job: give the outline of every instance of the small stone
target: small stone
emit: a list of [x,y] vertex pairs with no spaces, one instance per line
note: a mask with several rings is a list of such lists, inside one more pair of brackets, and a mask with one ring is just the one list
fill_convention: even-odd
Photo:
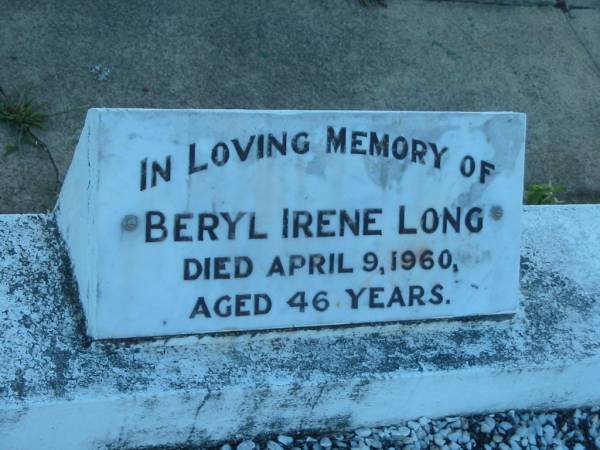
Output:
[[456,442],[458,443],[461,437],[462,433],[461,431],[455,431],[451,433],[446,437],[452,442]]
[[327,448],[331,447],[332,445],[332,441],[327,437],[322,437],[319,442],[322,447]]
[[442,447],[445,443],[445,439],[438,434],[437,433],[434,437],[434,443],[440,447]]
[[408,427],[402,426],[396,430],[392,430],[390,434],[394,437],[406,437],[410,435],[410,430]]
[[578,443],[576,443],[573,448],[573,450],[586,450],[584,446],[582,444]]
[[499,424],[499,426],[500,428],[506,431],[507,431],[513,428],[513,425],[510,423],[506,421],[504,421]]
[[421,426],[424,426],[430,423],[432,421],[428,418],[426,417],[422,417],[418,419],[418,421]]
[[312,444],[312,450],[322,450],[322,449],[321,445],[317,442]]
[[254,450],[255,446],[255,443],[251,440],[246,440],[239,443],[236,448],[238,450]]
[[555,430],[554,427],[548,424],[543,427],[543,436],[545,441],[549,444],[551,443],[553,439],[555,434]]
[[461,434],[461,439],[460,437],[459,443],[463,444],[467,444],[471,439],[470,433],[468,431],[464,431],[464,429]]
[[418,422],[414,421],[408,421],[407,425],[408,425],[409,428],[413,430],[417,430],[420,426],[420,424]]
[[502,443],[499,444],[499,448],[502,450],[511,450],[511,447],[506,444],[502,442]]
[[270,450],[283,450],[283,447],[279,444],[278,443],[271,440],[270,439],[267,443],[267,449]]
[[231,445],[227,443],[228,444],[224,444],[221,448],[221,450],[232,450],[232,449]]
[[371,435],[372,431],[368,428],[360,428],[356,430],[355,429],[355,434],[359,436],[360,437],[367,437]]
[[279,435],[277,438],[278,441],[282,444],[286,446],[287,446],[291,445],[294,441],[294,439],[292,437],[284,435]]
[[313,443],[317,442],[317,439],[314,438],[310,436],[307,436],[305,439],[306,442],[309,443]]
[[380,441],[376,439],[372,439],[368,438],[365,440],[365,444],[369,446],[370,448],[381,449],[382,447],[382,445]]

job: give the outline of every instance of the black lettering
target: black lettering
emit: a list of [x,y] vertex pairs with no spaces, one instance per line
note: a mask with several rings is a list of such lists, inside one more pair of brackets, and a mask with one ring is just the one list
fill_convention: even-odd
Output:
[[[403,160],[407,156],[408,152],[408,142],[403,136],[399,136],[393,141],[392,146],[392,154],[395,158],[399,160]],[[402,146],[399,151],[398,147],[399,142]]]
[[191,280],[195,280],[199,278],[202,273],[202,267],[201,262],[194,258],[184,258],[184,272],[183,279],[187,281]]
[[249,276],[253,271],[253,261],[248,257],[246,256],[234,257],[234,278],[245,278]]
[[332,150],[333,145],[333,152],[345,153],[346,145],[346,128],[342,126],[336,136],[334,127],[328,126],[327,129],[327,147],[326,152],[331,154]]
[[[219,142],[212,148],[211,153],[211,159],[213,163],[217,166],[224,166],[228,162],[229,156],[229,149],[227,145],[223,142]],[[219,149],[221,149],[221,153],[219,156]]]
[[[164,226],[165,222],[165,217],[163,213],[159,211],[146,211],[145,230],[145,242],[159,242],[163,241],[167,238],[168,232],[167,228]],[[156,237],[152,235],[152,230],[160,230],[160,235]],[[159,218],[157,223],[153,221],[153,218]]]
[[265,135],[262,134],[258,135],[257,146],[257,159],[261,159],[264,158],[264,136]]
[[167,156],[166,161],[164,169],[158,162],[154,161],[152,162],[151,171],[151,186],[154,187],[157,185],[157,174],[166,182],[170,182],[171,172],[171,156]]
[[189,317],[191,319],[193,319],[196,315],[201,314],[207,318],[211,317],[209,310],[206,305],[204,298],[205,297],[198,297],[198,298],[192,311]]
[[319,274],[325,274],[325,272],[322,268],[325,263],[326,260],[324,256],[320,254],[313,254],[309,255],[309,274],[314,274],[316,270]]
[[432,298],[429,299],[429,302],[433,304],[438,305],[442,303],[444,299],[442,294],[441,291],[443,290],[443,286],[439,284],[436,284],[432,287],[431,292]]
[[401,307],[405,307],[406,306],[402,295],[401,289],[397,286],[396,286],[387,304],[387,308],[393,305],[394,303],[398,303]]
[[[427,208],[423,214],[421,220],[421,227],[425,233],[430,234],[436,231],[439,225],[439,218],[438,214],[436,210],[432,208]],[[428,217],[432,218],[431,219],[429,224]]]
[[412,139],[411,158],[411,162],[417,162],[417,158],[421,164],[425,164],[424,157],[427,151],[427,144],[423,141],[416,139]]
[[402,205],[399,208],[399,234],[416,234],[417,232],[416,228],[406,228],[405,225],[405,207],[406,206]]
[[481,184],[485,183],[486,174],[487,175],[491,174],[491,170],[495,170],[495,165],[489,162],[483,160],[481,161],[480,170],[480,176],[479,180]]
[[374,155],[388,157],[389,153],[389,138],[388,134],[384,134],[381,140],[380,140],[375,132],[370,132],[369,155],[373,156]]
[[379,294],[384,291],[384,288],[380,287],[373,287],[369,289],[369,307],[372,308],[382,308],[385,306],[383,302],[377,302],[375,301],[379,298]]
[[293,211],[293,237],[295,238],[299,237],[299,232],[301,229],[304,233],[305,237],[312,237],[313,235],[310,229],[310,225],[312,224],[312,215],[307,211]]
[[207,163],[201,164],[197,166],[196,163],[196,145],[197,144],[193,143],[189,145],[188,160],[188,174],[192,174],[203,170],[207,170],[208,165]]
[[230,262],[230,257],[214,257],[214,279],[230,279],[230,274],[226,270],[226,263]]
[[425,303],[422,299],[423,295],[424,297],[425,290],[422,286],[416,285],[413,285],[409,286],[409,306],[413,306],[415,301],[420,305],[425,305]]
[[444,147],[440,150],[438,150],[437,144],[433,143],[429,143],[432,149],[434,156],[434,167],[438,169],[442,168],[441,167],[441,160],[444,153],[448,151],[448,147]]
[[476,166],[474,158],[471,156],[467,155],[462,159],[460,167],[460,171],[463,176],[468,178],[468,177],[472,176],[475,171]]
[[367,288],[362,288],[357,292],[359,293],[355,293],[352,289],[346,289],[345,291],[350,295],[351,299],[351,308],[354,309],[358,309],[358,303],[359,297],[363,294],[366,289]]
[[243,217],[247,213],[243,212],[239,212],[236,216],[235,219],[231,219],[231,216],[227,213],[220,213],[221,215],[228,225],[228,239],[233,241],[236,237],[236,228],[237,224]]
[[345,236],[346,225],[350,230],[353,235],[358,236],[359,234],[360,213],[359,209],[354,211],[354,219],[350,218],[349,214],[344,210],[340,210],[340,236]]
[[192,219],[194,214],[188,213],[184,213],[182,214],[174,214],[174,241],[178,242],[183,241],[191,241],[193,240],[192,236],[181,235],[183,234],[181,233],[187,229],[187,224],[181,222],[186,219]]
[[327,216],[335,215],[336,211],[334,210],[318,210],[317,215],[317,228],[316,237],[331,237],[335,236],[335,232],[332,230],[325,230],[323,229],[331,224],[331,220]]
[[288,238],[288,234],[289,216],[289,211],[288,207],[283,209],[282,230],[282,237],[284,238]]
[[249,294],[239,294],[241,295],[236,295],[235,300],[235,316],[248,316],[251,314],[249,310],[245,309],[243,309],[247,306],[245,302],[251,299],[251,295]]
[[350,267],[345,267],[344,264],[344,254],[340,252],[337,256],[338,268],[338,272],[341,273],[352,273],[354,268]]
[[[231,316],[232,310],[232,305],[229,303],[231,299],[231,297],[227,295],[218,298],[214,306],[214,310],[216,314],[217,315],[221,317],[227,317]],[[221,308],[221,304],[224,302],[228,302],[227,303],[226,307],[224,312]]]
[[250,222],[249,235],[249,239],[265,239],[268,237],[267,233],[261,233],[256,231],[256,218],[255,213],[250,213]]
[[294,274],[297,270],[303,268],[306,262],[306,261],[305,257],[301,255],[290,255],[289,260],[289,276],[294,275]]
[[142,191],[146,189],[147,185],[147,163],[148,159],[146,158],[141,161],[140,184],[140,191]]
[[[477,233],[481,231],[483,227],[482,209],[478,207],[472,207],[467,213],[465,219],[465,224],[468,230],[473,233]],[[478,215],[475,218],[475,223],[473,223],[473,216]]]
[[362,138],[367,138],[367,133],[359,131],[353,131],[351,134],[351,154],[357,154],[366,155],[366,149],[359,147],[363,145]]
[[365,235],[382,235],[382,231],[378,229],[372,229],[368,226],[376,223],[376,218],[370,216],[373,214],[382,214],[382,209],[378,208],[367,208],[364,210],[363,217],[364,226],[363,233]]
[[[214,230],[218,227],[219,219],[216,214],[208,213],[200,213],[198,217],[198,240],[203,241],[204,239],[204,233],[208,232],[211,240],[219,240]],[[206,222],[210,219],[210,223]]]
[[282,263],[279,257],[280,256],[276,256],[273,261],[267,274],[267,278],[275,274],[282,276],[286,276],[285,271]]
[[273,155],[273,147],[276,148],[281,155],[285,156],[287,151],[287,133],[283,131],[282,141],[278,141],[271,133],[268,134],[267,147],[267,156],[270,157]]
[[[272,302],[270,298],[267,294],[261,293],[254,295],[254,311],[255,315],[261,315],[268,314],[272,307]],[[264,301],[264,305],[261,308],[261,300]]]
[[233,145],[236,152],[241,162],[245,162],[248,157],[253,143],[256,137],[255,135],[251,135],[245,147],[242,147],[238,139],[237,138],[232,140]]
[[[300,132],[295,135],[292,139],[292,149],[295,153],[300,154],[304,154],[308,152],[309,148],[308,133],[304,132]],[[300,138],[304,138],[303,139],[299,147],[299,142]]]
[[448,224],[450,224],[454,230],[458,233],[460,232],[460,227],[461,207],[457,207],[455,216],[452,215],[448,208],[444,208],[443,212],[442,223],[442,233],[446,233],[448,228]]

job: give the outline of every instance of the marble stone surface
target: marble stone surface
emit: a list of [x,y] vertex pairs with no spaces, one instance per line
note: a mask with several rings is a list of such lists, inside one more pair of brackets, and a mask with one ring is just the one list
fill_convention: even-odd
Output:
[[207,110],[161,110],[91,109],[57,206],[58,225],[69,249],[87,321],[88,334],[94,338],[122,338],[257,329],[283,328],[515,313],[518,300],[518,264],[526,115],[515,113],[464,113]]

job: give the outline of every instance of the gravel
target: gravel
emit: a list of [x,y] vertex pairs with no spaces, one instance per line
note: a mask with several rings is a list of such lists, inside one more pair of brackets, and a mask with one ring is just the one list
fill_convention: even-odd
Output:
[[600,450],[600,407],[593,408],[545,412],[515,411],[478,416],[431,419],[423,417],[385,427],[362,427],[352,431],[334,431],[330,433],[314,434],[283,435],[235,441],[213,448],[223,450],[316,450],[426,450],[457,450],[461,449],[508,450],[528,449],[533,450]]

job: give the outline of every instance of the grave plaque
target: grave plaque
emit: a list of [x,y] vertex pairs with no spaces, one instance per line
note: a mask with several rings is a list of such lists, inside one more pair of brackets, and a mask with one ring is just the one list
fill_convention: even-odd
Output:
[[519,297],[518,269],[526,116],[516,113],[470,113],[96,109],[90,111],[57,207],[57,220],[71,257],[90,336],[97,338],[119,338],[246,330],[269,329],[503,314],[515,312]]

